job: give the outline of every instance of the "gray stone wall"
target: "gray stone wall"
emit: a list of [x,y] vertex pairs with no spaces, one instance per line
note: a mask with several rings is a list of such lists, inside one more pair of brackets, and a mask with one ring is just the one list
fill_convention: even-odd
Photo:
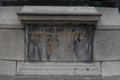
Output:
[[24,59],[25,53],[25,36],[24,32],[25,34],[24,28],[18,19],[17,15],[16,14],[17,12],[21,10],[22,7],[0,7],[0,73],[1,77],[0,75],[0,80],[13,80],[13,79],[16,74],[17,61],[24,61],[25,57]]
[[[93,57],[94,61],[93,63],[88,63],[91,65],[95,65],[97,70],[98,70],[98,75],[92,77],[86,76],[84,76],[84,79],[82,76],[73,78],[75,77],[62,78],[65,80],[107,80],[119,80],[120,78],[120,41],[120,16],[119,12],[117,8],[100,8],[96,7],[97,11],[98,11],[103,14],[100,21],[99,22],[95,31],[94,46],[94,53]],[[48,78],[45,77],[38,79],[40,78],[34,77],[36,76],[29,78],[31,77],[24,78],[24,76],[17,76],[19,72],[22,72],[19,70],[24,70],[24,66],[23,68],[21,65],[25,65],[25,67],[25,69],[27,65],[31,65],[33,63],[25,63],[25,31],[24,27],[20,22],[17,17],[16,13],[22,9],[22,7],[0,7],[0,76],[0,80],[12,80],[16,79],[21,80],[47,80]],[[96,74],[97,73],[93,71],[94,72],[88,71],[90,72],[84,72],[82,73],[86,75],[90,73]],[[84,65],[86,66],[85,70],[87,67],[91,70],[92,69],[94,69],[96,71],[95,68],[89,68],[90,67],[92,67],[88,65]],[[61,78],[50,78],[49,79],[54,80],[59,79],[61,80]],[[84,69],[82,66],[80,69]],[[95,63],[97,62],[98,64],[96,65]],[[81,75],[83,74],[81,73],[80,73]],[[24,62],[25,64],[23,64]],[[34,69],[33,67],[32,69]]]

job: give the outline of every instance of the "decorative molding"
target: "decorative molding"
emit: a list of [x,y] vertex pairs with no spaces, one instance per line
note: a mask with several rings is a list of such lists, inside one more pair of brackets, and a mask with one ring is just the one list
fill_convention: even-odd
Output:
[[31,24],[46,25],[78,25],[83,24],[94,25],[99,21],[100,17],[101,15],[103,15],[96,11],[97,10],[93,7],[60,7],[44,6],[24,6],[22,10],[19,12],[17,14],[19,18],[22,22],[24,24],[28,24],[26,25]]

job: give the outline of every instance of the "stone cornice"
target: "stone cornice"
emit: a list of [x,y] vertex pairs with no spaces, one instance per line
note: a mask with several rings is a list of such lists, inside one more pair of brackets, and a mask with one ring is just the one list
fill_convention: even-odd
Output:
[[23,24],[28,24],[26,25],[31,24],[46,25],[78,25],[82,24],[95,25],[99,20],[101,15],[100,13],[96,11],[94,7],[62,7],[54,6],[56,7],[48,6],[50,7],[46,6],[24,6],[22,10],[19,12],[17,14],[19,18]]

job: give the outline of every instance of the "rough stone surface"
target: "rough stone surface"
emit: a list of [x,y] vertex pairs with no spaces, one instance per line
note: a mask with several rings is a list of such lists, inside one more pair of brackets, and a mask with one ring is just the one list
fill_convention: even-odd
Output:
[[107,77],[120,76],[120,61],[115,61],[111,62],[103,62],[102,65],[102,75],[103,77]]
[[[0,75],[15,76],[16,64],[16,62],[14,61],[6,61],[0,60]],[[2,77],[1,76],[1,78],[2,78]]]
[[112,60],[120,60],[120,42],[119,44],[120,38],[120,30],[96,30],[95,33],[94,48],[94,56],[93,56],[95,61],[99,61]]
[[99,62],[93,63],[76,63],[78,62],[70,63],[71,62],[67,63],[63,62],[64,63],[57,62],[53,62],[49,63],[51,62],[46,63],[48,62],[38,63],[30,63],[18,62],[17,71],[17,75],[21,75],[19,76],[23,75],[25,76],[29,75],[44,76],[92,76],[96,77],[97,76],[101,76],[101,66]]
[[24,42],[25,36],[24,35],[24,31],[23,30],[9,29],[0,29],[0,59],[16,60],[24,60],[25,49]]
[[97,29],[120,29],[120,16],[119,9],[117,8],[108,8],[102,7],[104,8],[96,7],[96,10],[101,13],[102,13],[101,19],[98,24],[97,27]]
[[23,28],[22,24],[21,23],[18,19],[17,12],[18,12],[23,8],[21,7],[0,7],[0,28]]

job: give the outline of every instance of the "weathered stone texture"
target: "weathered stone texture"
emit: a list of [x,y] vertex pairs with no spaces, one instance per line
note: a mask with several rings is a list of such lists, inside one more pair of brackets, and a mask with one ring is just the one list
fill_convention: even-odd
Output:
[[22,24],[21,23],[18,18],[17,13],[18,12],[23,8],[21,7],[0,7],[0,28],[23,28]]
[[120,76],[120,61],[114,61],[112,62],[103,62],[102,65],[102,73],[103,77],[109,77],[116,76]]
[[94,56],[93,57],[95,61],[99,61],[112,60],[120,60],[120,30],[96,30],[95,33],[94,48]]
[[9,29],[0,29],[0,59],[16,60],[24,60],[25,49],[24,42],[25,37],[24,36],[24,31],[23,30]]
[[[64,62],[66,61],[70,62],[77,61],[91,61],[92,59],[92,47],[93,47],[91,42],[94,40],[90,38],[93,38],[93,26],[60,26],[30,26],[28,27],[27,28],[27,46],[28,47],[27,50],[28,54],[27,55],[27,61],[31,62],[32,61],[41,61],[39,62],[45,61],[49,61],[47,62],[54,61],[60,61]],[[81,35],[80,37],[78,36]],[[41,34],[38,34],[39,33]],[[89,46],[86,46],[87,45]]]
[[117,8],[107,8],[103,7],[105,8],[96,7],[96,10],[101,13],[102,13],[101,19],[98,24],[97,27],[97,29],[120,29],[120,16],[119,9]]
[[[16,62],[14,61],[4,61],[0,60],[0,75],[15,76],[15,71],[16,73],[15,69],[16,71]],[[1,76],[1,78],[2,78],[2,77]]]

